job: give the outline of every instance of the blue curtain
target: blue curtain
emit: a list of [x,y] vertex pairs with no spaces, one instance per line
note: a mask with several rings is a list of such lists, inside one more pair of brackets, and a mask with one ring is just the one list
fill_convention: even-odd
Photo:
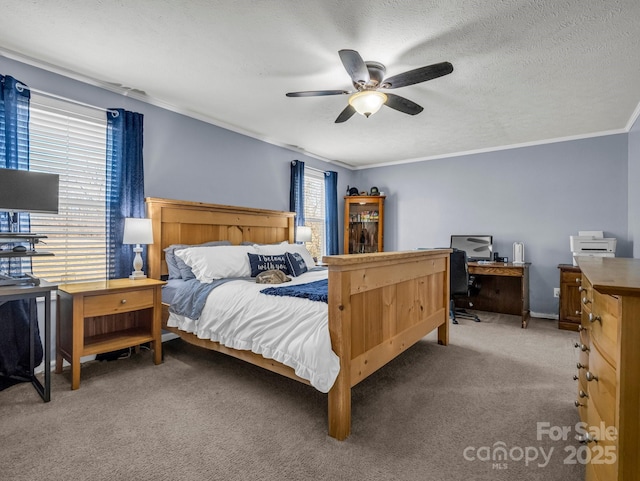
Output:
[[325,223],[326,245],[326,255],[335,255],[339,254],[338,221],[337,184],[338,172],[328,171],[325,174]]
[[[143,162],[143,114],[117,109],[108,109],[107,114],[107,218],[106,222],[107,238],[107,277],[110,279],[127,277],[132,273],[134,255],[132,246],[122,244],[124,229],[124,219],[128,217],[145,218]],[[146,259],[146,248],[141,255]]]
[[296,226],[305,226],[304,205],[304,162],[295,159],[291,164],[290,191],[290,211],[295,212],[296,214]]
[[[0,168],[4,168],[24,170],[29,170],[29,113],[30,91],[26,85],[12,77],[0,75]],[[18,213],[16,217],[18,232],[30,232],[29,213]],[[0,212],[0,232],[9,232],[9,212]]]
[[[30,92],[27,86],[10,76],[0,75],[0,168],[29,170],[29,114]],[[0,324],[2,331],[0,338],[0,391],[17,381],[10,376],[18,376],[21,380],[30,375],[29,368],[31,342],[29,333],[30,315],[35,315],[36,299],[11,301],[0,304]],[[19,258],[0,259],[0,272],[16,276],[21,275],[24,267],[30,270],[30,261]],[[33,352],[34,360],[36,366],[42,362],[43,350],[37,322],[35,322],[35,335]],[[18,213],[17,218],[17,230],[21,232],[30,232],[29,213]],[[9,213],[0,211],[0,232],[10,231]]]

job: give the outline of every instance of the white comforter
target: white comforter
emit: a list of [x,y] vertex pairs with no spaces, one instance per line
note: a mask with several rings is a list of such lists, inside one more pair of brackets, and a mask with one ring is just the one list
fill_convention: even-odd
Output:
[[[260,290],[274,286],[238,280],[228,282],[214,289],[209,295],[199,320],[195,321],[186,317],[171,313],[167,325],[195,334],[200,338],[215,341],[233,349],[248,350],[293,368],[298,376],[309,381],[312,386],[325,393],[330,390],[339,372],[339,357],[332,351],[328,325],[328,309],[326,303],[291,297],[284,297],[261,294]],[[326,278],[327,270],[306,272],[281,286],[311,282]]]

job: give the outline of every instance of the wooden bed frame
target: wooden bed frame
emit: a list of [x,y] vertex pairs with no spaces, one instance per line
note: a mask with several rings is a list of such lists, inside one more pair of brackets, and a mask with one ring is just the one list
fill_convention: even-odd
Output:
[[[322,259],[329,269],[328,319],[333,351],[340,357],[340,373],[328,395],[328,428],[330,436],[342,441],[350,434],[351,416],[351,388],[403,352],[434,329],[438,329],[438,344],[447,345],[449,333],[449,248],[400,252],[327,256]],[[172,244],[195,244],[215,240],[230,240],[234,245],[246,241],[269,243],[294,240],[294,213],[154,198],[146,198],[147,216],[152,219],[154,243],[148,246],[148,269],[150,277],[158,279],[168,273],[163,249]],[[302,382],[309,382],[296,376],[292,368],[248,351],[235,350],[167,326],[168,306],[163,304],[163,328],[175,333],[190,343],[227,354]]]

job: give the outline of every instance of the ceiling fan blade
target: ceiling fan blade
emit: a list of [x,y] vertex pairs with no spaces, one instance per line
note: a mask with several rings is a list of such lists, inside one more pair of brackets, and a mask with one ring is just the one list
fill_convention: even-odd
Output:
[[292,92],[286,93],[286,97],[302,97],[321,96],[338,95],[349,94],[350,92],[343,90],[322,90],[320,91],[308,91]]
[[385,105],[391,108],[410,115],[414,115],[418,114],[423,111],[423,107],[422,107],[414,102],[403,97],[394,94],[386,93],[385,94],[387,97],[387,102],[386,100]]
[[356,112],[356,111],[349,103],[346,108],[342,111],[338,117],[336,118],[335,123],[341,123],[346,121],[353,116]]
[[353,81],[358,84],[365,84],[369,82],[370,78],[369,72],[365,63],[359,53],[353,50],[344,49],[339,51],[339,55],[344,66],[347,72]]
[[384,88],[392,89],[415,84],[434,79],[449,74],[453,72],[453,67],[451,63],[447,62],[440,63],[415,69],[384,79],[382,86]]

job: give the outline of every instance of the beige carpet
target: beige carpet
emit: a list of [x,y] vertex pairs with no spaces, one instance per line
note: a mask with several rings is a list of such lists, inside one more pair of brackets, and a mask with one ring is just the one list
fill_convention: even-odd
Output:
[[[164,364],[155,367],[148,351],[114,362],[91,362],[82,366],[81,389],[71,392],[69,371],[53,376],[52,402],[44,404],[30,384],[21,384],[0,392],[0,480],[322,480],[583,480],[584,466],[565,463],[570,451],[580,445],[573,439],[554,441],[537,433],[537,423],[574,427],[578,419],[573,403],[577,386],[571,379],[575,369],[575,333],[557,330],[555,320],[532,319],[529,329],[521,329],[518,317],[481,313],[483,323],[461,320],[461,325],[451,326],[451,345],[438,347],[432,334],[354,389],[352,435],[342,443],[326,435],[326,397],[312,388],[217,353],[201,350],[177,340],[164,343]],[[507,449],[506,460],[489,459],[497,446]]]

